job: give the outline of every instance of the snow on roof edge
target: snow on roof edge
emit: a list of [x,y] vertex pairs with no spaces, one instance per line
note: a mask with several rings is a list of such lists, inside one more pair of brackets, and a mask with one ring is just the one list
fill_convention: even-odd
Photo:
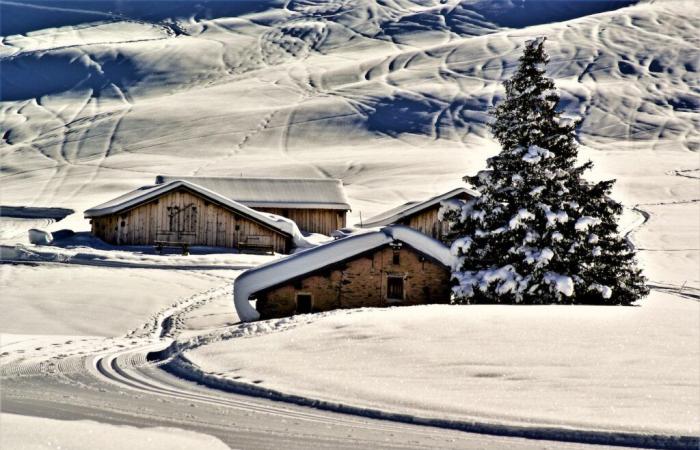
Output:
[[259,291],[278,285],[287,281],[313,272],[356,255],[388,244],[396,240],[404,243],[418,251],[433,258],[447,267],[451,267],[453,258],[448,247],[431,237],[409,227],[398,225],[333,241],[248,270],[238,277],[234,283],[234,304],[239,317],[243,322],[258,320],[260,316],[249,300],[250,296]]
[[[409,216],[437,204],[441,201],[452,197],[461,193],[466,193],[474,197],[479,196],[479,192],[463,187],[459,187],[421,202],[409,202],[405,204],[388,210],[374,216],[365,221],[361,224],[354,225],[362,228],[386,225],[390,225],[401,219]],[[405,209],[401,207],[405,205]]]

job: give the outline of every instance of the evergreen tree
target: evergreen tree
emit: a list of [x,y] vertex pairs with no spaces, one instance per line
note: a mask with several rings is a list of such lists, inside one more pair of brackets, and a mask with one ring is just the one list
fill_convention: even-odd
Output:
[[460,259],[453,273],[455,301],[470,303],[556,303],[629,304],[649,293],[644,278],[636,267],[634,250],[618,232],[616,220],[623,207],[608,196],[615,180],[589,183],[581,177],[592,165],[591,161],[577,167],[576,123],[563,123],[556,108],[559,101],[553,81],[545,76],[546,56],[543,37],[527,43],[516,73],[504,83],[507,98],[490,112],[494,118],[490,128],[503,149],[499,154],[487,160],[487,169],[465,179],[482,195],[470,201],[446,204],[440,213],[452,224],[453,252]]

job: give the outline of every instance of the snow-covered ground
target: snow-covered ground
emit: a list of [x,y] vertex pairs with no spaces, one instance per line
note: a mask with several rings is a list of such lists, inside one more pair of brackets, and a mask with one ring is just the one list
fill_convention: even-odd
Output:
[[21,450],[58,449],[87,450],[98,448],[105,450],[120,450],[126,448],[147,448],[155,450],[183,450],[195,448],[205,448],[213,450],[226,450],[230,448],[219,440],[209,435],[172,428],[144,428],[128,426],[117,426],[91,421],[75,421],[40,418],[2,413],[0,417],[0,424],[2,428],[2,447]]
[[[397,1],[315,2],[182,2],[175,8],[164,2],[85,2],[77,7],[0,1],[2,24],[0,112],[0,205],[74,209],[69,217],[0,218],[1,257],[39,265],[0,265],[1,321],[3,364],[23,358],[48,358],[130,344],[129,339],[109,340],[158,319],[175,302],[198,304],[178,324],[183,339],[201,334],[217,336],[236,329],[229,282],[241,269],[267,261],[269,257],[238,255],[219,249],[213,254],[157,255],[149,248],[114,248],[79,234],[50,248],[27,245],[26,228],[89,230],[82,211],[153,180],[154,175],[335,177],[343,180],[353,209],[349,224],[410,200],[426,198],[460,185],[461,176],[483,169],[485,158],[498,150],[485,128],[486,110],[503,95],[499,83],[511,73],[525,39],[546,34],[551,69],[568,115],[583,116],[581,158],[595,161],[594,178],[617,178],[614,195],[626,205],[641,263],[656,292],[636,308],[591,308],[429,307],[337,313],[307,319],[291,330],[206,345],[186,354],[209,368],[292,392],[386,408],[492,420],[511,420],[698,433],[698,327],[700,288],[700,119],[698,22],[700,3],[690,0],[626,2],[528,2],[524,11],[515,2]],[[458,386],[459,403],[445,395]]]
[[700,304],[655,292],[642,307],[528,306],[451,306],[439,305],[337,312],[313,318],[304,315],[292,321],[269,321],[269,330],[261,323],[259,332],[251,337],[220,341],[186,352],[185,356],[204,370],[258,386],[315,399],[394,412],[406,412],[417,416],[503,423],[548,425],[693,435],[700,432],[700,365]]
[[107,336],[120,336],[144,323],[146,319],[181,298],[185,298],[195,293],[224,284],[230,279],[223,274],[204,274],[193,271],[148,269],[86,267],[58,264],[39,266],[26,265],[3,265],[1,269],[3,314],[0,320],[0,329],[3,333],[24,334]]

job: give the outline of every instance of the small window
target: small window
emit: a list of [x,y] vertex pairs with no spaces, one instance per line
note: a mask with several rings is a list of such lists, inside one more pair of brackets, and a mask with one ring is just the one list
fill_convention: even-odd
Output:
[[403,277],[399,276],[387,276],[387,298],[393,300],[404,300],[404,281]]
[[309,294],[296,294],[296,313],[301,314],[312,313],[312,296]]
[[392,263],[395,265],[399,265],[400,263],[400,252],[396,250],[396,251],[393,252],[393,256]]

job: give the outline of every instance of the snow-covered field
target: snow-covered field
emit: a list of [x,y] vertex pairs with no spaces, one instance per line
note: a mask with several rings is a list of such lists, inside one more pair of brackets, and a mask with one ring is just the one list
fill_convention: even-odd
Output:
[[269,330],[260,324],[260,332],[250,337],[219,341],[185,353],[185,357],[207,371],[262,387],[315,399],[425,417],[505,423],[635,431],[693,435],[700,432],[700,404],[698,394],[700,375],[700,319],[698,303],[655,292],[643,307],[514,306],[482,305],[465,307],[437,305],[374,310],[344,311],[313,319],[304,315],[293,321],[269,321]]
[[[406,201],[425,198],[459,185],[462,175],[476,172],[497,149],[485,126],[487,108],[502,97],[500,82],[511,73],[525,39],[546,34],[550,66],[568,115],[583,117],[581,158],[595,161],[594,178],[617,178],[614,195],[626,205],[634,244],[655,292],[635,308],[581,308],[429,307],[329,314],[285,331],[210,344],[189,352],[188,356],[215,370],[304,395],[402,411],[450,416],[697,434],[700,393],[698,321],[700,314],[700,78],[699,3],[692,0],[624,2],[526,2],[527,9],[507,1],[205,2],[16,2],[0,0],[3,36],[0,48],[0,205],[74,209],[75,213],[58,222],[54,217],[0,218],[0,254],[38,265],[0,265],[0,329],[3,352],[25,351],[37,358],[57,357],[70,342],[83,342],[74,352],[102,351],[108,339],[157,320],[172,304],[190,299],[197,306],[178,325],[183,337],[227,331],[237,319],[229,295],[221,290],[241,269],[270,259],[226,253],[161,256],[146,248],[114,248],[80,234],[51,248],[27,245],[26,228],[89,230],[82,211],[151,181],[157,175],[337,177],[343,180],[353,209],[349,224]],[[15,353],[0,362],[23,358]]]
[[59,449],[87,450],[97,448],[104,450],[120,450],[126,448],[142,448],[145,444],[150,449],[184,450],[195,448],[205,448],[215,450],[225,450],[230,448],[219,440],[209,435],[187,431],[175,428],[142,428],[127,426],[115,426],[98,422],[58,420],[2,413],[0,419],[3,428],[2,439],[3,447],[20,450]]
[[148,318],[179,299],[225,283],[227,278],[189,271],[179,271],[152,269],[86,267],[58,264],[40,266],[18,265],[2,265],[2,288],[3,315],[0,319],[0,328],[3,333],[26,334],[109,336],[120,336],[144,323]]

